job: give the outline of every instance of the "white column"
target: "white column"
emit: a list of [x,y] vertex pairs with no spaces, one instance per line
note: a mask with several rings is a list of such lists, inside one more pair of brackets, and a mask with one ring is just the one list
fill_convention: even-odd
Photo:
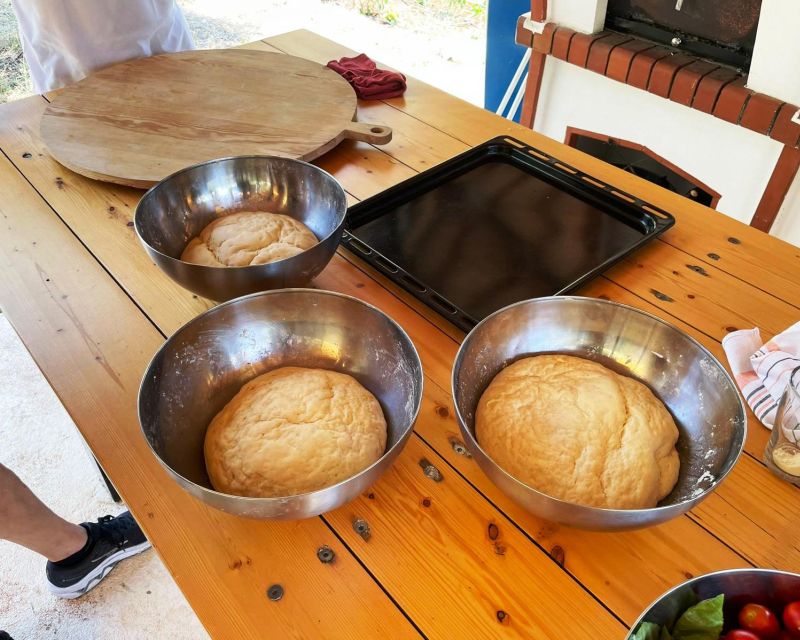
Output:
[[800,172],[798,172],[783,202],[771,231],[771,234],[796,245],[800,247]]
[[797,65],[800,61],[800,3],[796,0],[763,0],[755,43],[753,57],[747,82],[748,88],[800,106],[800,70]]
[[547,21],[556,23],[562,26],[567,27],[579,32],[588,33],[594,33],[603,30],[607,9],[607,0],[549,0]]

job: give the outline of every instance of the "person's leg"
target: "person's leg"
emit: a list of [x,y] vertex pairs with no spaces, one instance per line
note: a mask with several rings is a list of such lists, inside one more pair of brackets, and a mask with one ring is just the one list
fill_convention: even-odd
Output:
[[80,597],[99,583],[120,561],[146,550],[151,545],[129,511],[114,517],[106,515],[93,522],[73,524],[56,515],[36,497],[12,471],[0,464],[0,538],[22,545],[48,558],[46,573],[49,591],[66,599]]
[[11,470],[0,464],[0,538],[19,544],[46,557],[49,561],[58,562],[78,552],[86,545],[88,538],[87,530],[82,526],[68,522],[54,513],[35,496],[31,491]]

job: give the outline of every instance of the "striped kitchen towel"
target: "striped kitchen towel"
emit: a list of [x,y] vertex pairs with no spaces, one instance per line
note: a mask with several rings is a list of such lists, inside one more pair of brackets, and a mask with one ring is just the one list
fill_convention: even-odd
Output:
[[767,427],[772,429],[775,419],[778,402],[788,383],[800,390],[800,321],[764,344],[757,329],[734,331],[723,338],[722,344],[739,388],[756,417]]

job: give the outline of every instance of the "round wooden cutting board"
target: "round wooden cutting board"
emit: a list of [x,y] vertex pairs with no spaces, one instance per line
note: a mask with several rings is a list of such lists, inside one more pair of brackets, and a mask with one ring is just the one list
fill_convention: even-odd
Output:
[[283,54],[248,50],[198,50],[144,58],[108,67],[63,90],[46,109],[41,119],[41,134],[54,158],[65,166],[88,177],[136,187],[149,187],[173,172],[190,165],[225,156],[254,154],[273,155],[309,160],[323,154],[346,138],[380,144],[391,140],[391,128],[354,122],[357,96],[348,83],[334,71],[309,60]]

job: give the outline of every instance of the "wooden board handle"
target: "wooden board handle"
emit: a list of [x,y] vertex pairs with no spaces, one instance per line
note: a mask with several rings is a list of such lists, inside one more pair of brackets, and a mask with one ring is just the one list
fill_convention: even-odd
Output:
[[387,144],[392,138],[392,129],[386,126],[357,122],[351,122],[344,131],[344,137],[347,138],[372,144]]

